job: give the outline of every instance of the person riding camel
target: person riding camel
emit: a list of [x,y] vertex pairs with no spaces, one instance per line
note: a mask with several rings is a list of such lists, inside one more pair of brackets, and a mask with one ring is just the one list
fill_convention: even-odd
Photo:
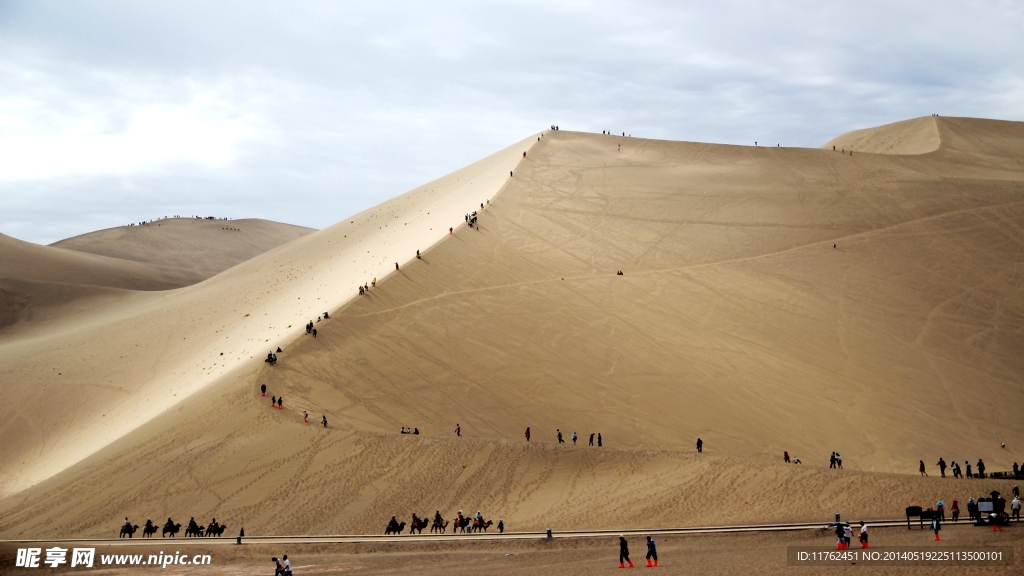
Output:
[[482,515],[480,511],[478,511],[475,516],[474,521],[482,525],[484,521]]
[[164,526],[164,528],[173,528],[174,526],[174,524],[171,517],[168,517],[167,522]]
[[434,521],[439,524],[444,521],[443,520],[440,514],[439,510],[435,512]]
[[412,523],[414,526],[419,524],[420,520],[416,513],[414,511],[412,514]]

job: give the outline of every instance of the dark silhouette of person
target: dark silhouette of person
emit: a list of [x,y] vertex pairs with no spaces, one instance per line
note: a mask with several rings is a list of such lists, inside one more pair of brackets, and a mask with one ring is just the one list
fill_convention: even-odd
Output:
[[696,444],[697,451],[700,453],[702,452],[703,444],[703,443],[702,439],[698,437]]
[[266,390],[267,388],[265,384],[261,385],[261,395],[264,396],[265,396]]
[[629,556],[628,543],[624,537],[620,536],[619,538],[620,550],[619,562],[620,561],[619,567],[622,569],[627,561],[630,567],[635,567]]

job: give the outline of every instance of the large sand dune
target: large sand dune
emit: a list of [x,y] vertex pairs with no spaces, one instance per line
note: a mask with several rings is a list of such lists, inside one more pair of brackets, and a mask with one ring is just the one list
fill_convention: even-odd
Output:
[[[1006,483],[915,478],[916,461],[984,459],[994,471],[1024,458],[1024,359],[1024,186],[1022,124],[929,117],[942,141],[929,153],[845,155],[829,150],[752,148],[553,132],[533,138],[371,210],[268,252],[193,287],[136,297],[102,313],[82,313],[51,333],[0,345],[0,378],[18,406],[4,405],[0,534],[108,534],[120,516],[215,516],[259,533],[370,531],[393,513],[483,509],[524,528],[634,526],[816,519],[839,508],[867,516],[898,516],[903,505],[977,495]],[[602,431],[605,448],[552,446],[555,427],[567,434]],[[480,229],[446,229],[500,190],[480,218]],[[302,324],[328,308],[333,318],[318,324],[318,338],[300,336]],[[262,383],[285,398],[286,410],[272,410],[256,389]],[[300,422],[303,410],[330,418],[330,429]],[[824,469],[831,450],[843,453],[847,471]],[[364,297],[352,299],[356,286],[376,276],[382,281]],[[260,362],[269,347],[284,347],[276,368]],[[802,468],[778,463],[783,449],[804,460]],[[884,129],[879,141],[858,140],[883,152],[891,138]],[[397,436],[399,426],[418,426],[421,437]],[[706,454],[691,454],[697,435],[706,440]],[[424,255],[384,278],[420,248]],[[535,438],[527,447],[521,436],[528,425]],[[456,421],[466,437],[452,438]]]

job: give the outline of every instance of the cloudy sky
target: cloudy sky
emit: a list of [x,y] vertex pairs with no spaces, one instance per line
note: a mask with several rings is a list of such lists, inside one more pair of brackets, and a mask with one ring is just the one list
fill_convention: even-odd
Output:
[[635,136],[741,144],[758,141],[812,147],[849,130],[933,113],[1024,120],[1024,3],[1018,2],[600,2],[365,2],[0,1],[0,232],[43,244],[88,231],[173,214],[267,218],[319,228],[471,162],[552,124],[571,130],[629,132]]

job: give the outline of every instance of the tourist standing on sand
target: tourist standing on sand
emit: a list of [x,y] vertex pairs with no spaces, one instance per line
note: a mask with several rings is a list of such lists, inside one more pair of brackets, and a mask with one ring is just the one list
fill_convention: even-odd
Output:
[[864,521],[860,521],[860,530],[859,539],[862,549],[865,549],[869,547],[868,542],[868,528]]
[[619,568],[624,568],[625,562],[627,562],[631,568],[635,566],[629,557],[628,543],[624,537],[620,535],[619,539],[620,549],[619,563]]
[[699,436],[696,442],[696,446],[698,453],[702,452],[703,445],[703,441]]
[[830,460],[830,469],[832,469],[836,467],[836,454],[834,451],[831,453]]
[[530,429],[531,428],[527,427],[525,433],[525,437],[527,442],[531,441],[530,440]]
[[561,429],[556,429],[557,435],[557,440],[559,444],[560,444],[564,443],[563,436],[560,430]]
[[264,396],[265,396],[266,389],[267,389],[265,384],[262,384],[261,387],[261,395]]
[[577,441],[577,433],[574,431],[571,436],[572,441],[574,446],[576,445]]
[[940,469],[940,477],[944,478],[947,465],[943,458],[941,456],[937,463],[937,465]]
[[595,434],[593,433],[591,433],[589,437],[589,446],[594,446],[594,442]]
[[843,468],[841,455],[837,452],[836,453],[836,462],[838,470]]
[[966,469],[966,474],[967,478],[973,478],[972,467],[972,465],[967,461],[965,461]]
[[328,423],[327,419],[325,415],[323,415],[322,420],[323,427],[325,427],[326,428]]
[[304,423],[308,423],[308,412],[304,410],[303,413],[304,419]]
[[602,447],[603,445],[602,440],[602,436],[600,432],[597,435],[597,443],[598,447]]
[[786,463],[790,463],[791,461],[788,451],[784,451],[784,462]]
[[941,522],[938,516],[934,516],[931,522],[931,528],[934,532],[936,541],[939,541],[940,539],[939,533],[941,529]]
[[647,546],[646,563],[646,567],[658,567],[658,560],[655,540],[651,536],[647,536],[646,539]]
[[279,409],[283,409],[283,397],[278,397],[278,407]]
[[985,465],[982,459],[979,459],[977,463],[978,477],[983,479],[985,476]]
[[951,516],[953,521],[957,523],[959,516],[960,512],[958,500],[954,499],[951,506]]
[[1019,523],[1020,519],[1021,502],[1019,496],[1015,496],[1011,504],[1012,518]]
[[461,437],[461,429],[460,424],[457,423],[455,430],[457,437]]
[[283,567],[284,573],[283,571],[284,576],[292,576],[292,570],[290,561],[287,555],[283,555]]

